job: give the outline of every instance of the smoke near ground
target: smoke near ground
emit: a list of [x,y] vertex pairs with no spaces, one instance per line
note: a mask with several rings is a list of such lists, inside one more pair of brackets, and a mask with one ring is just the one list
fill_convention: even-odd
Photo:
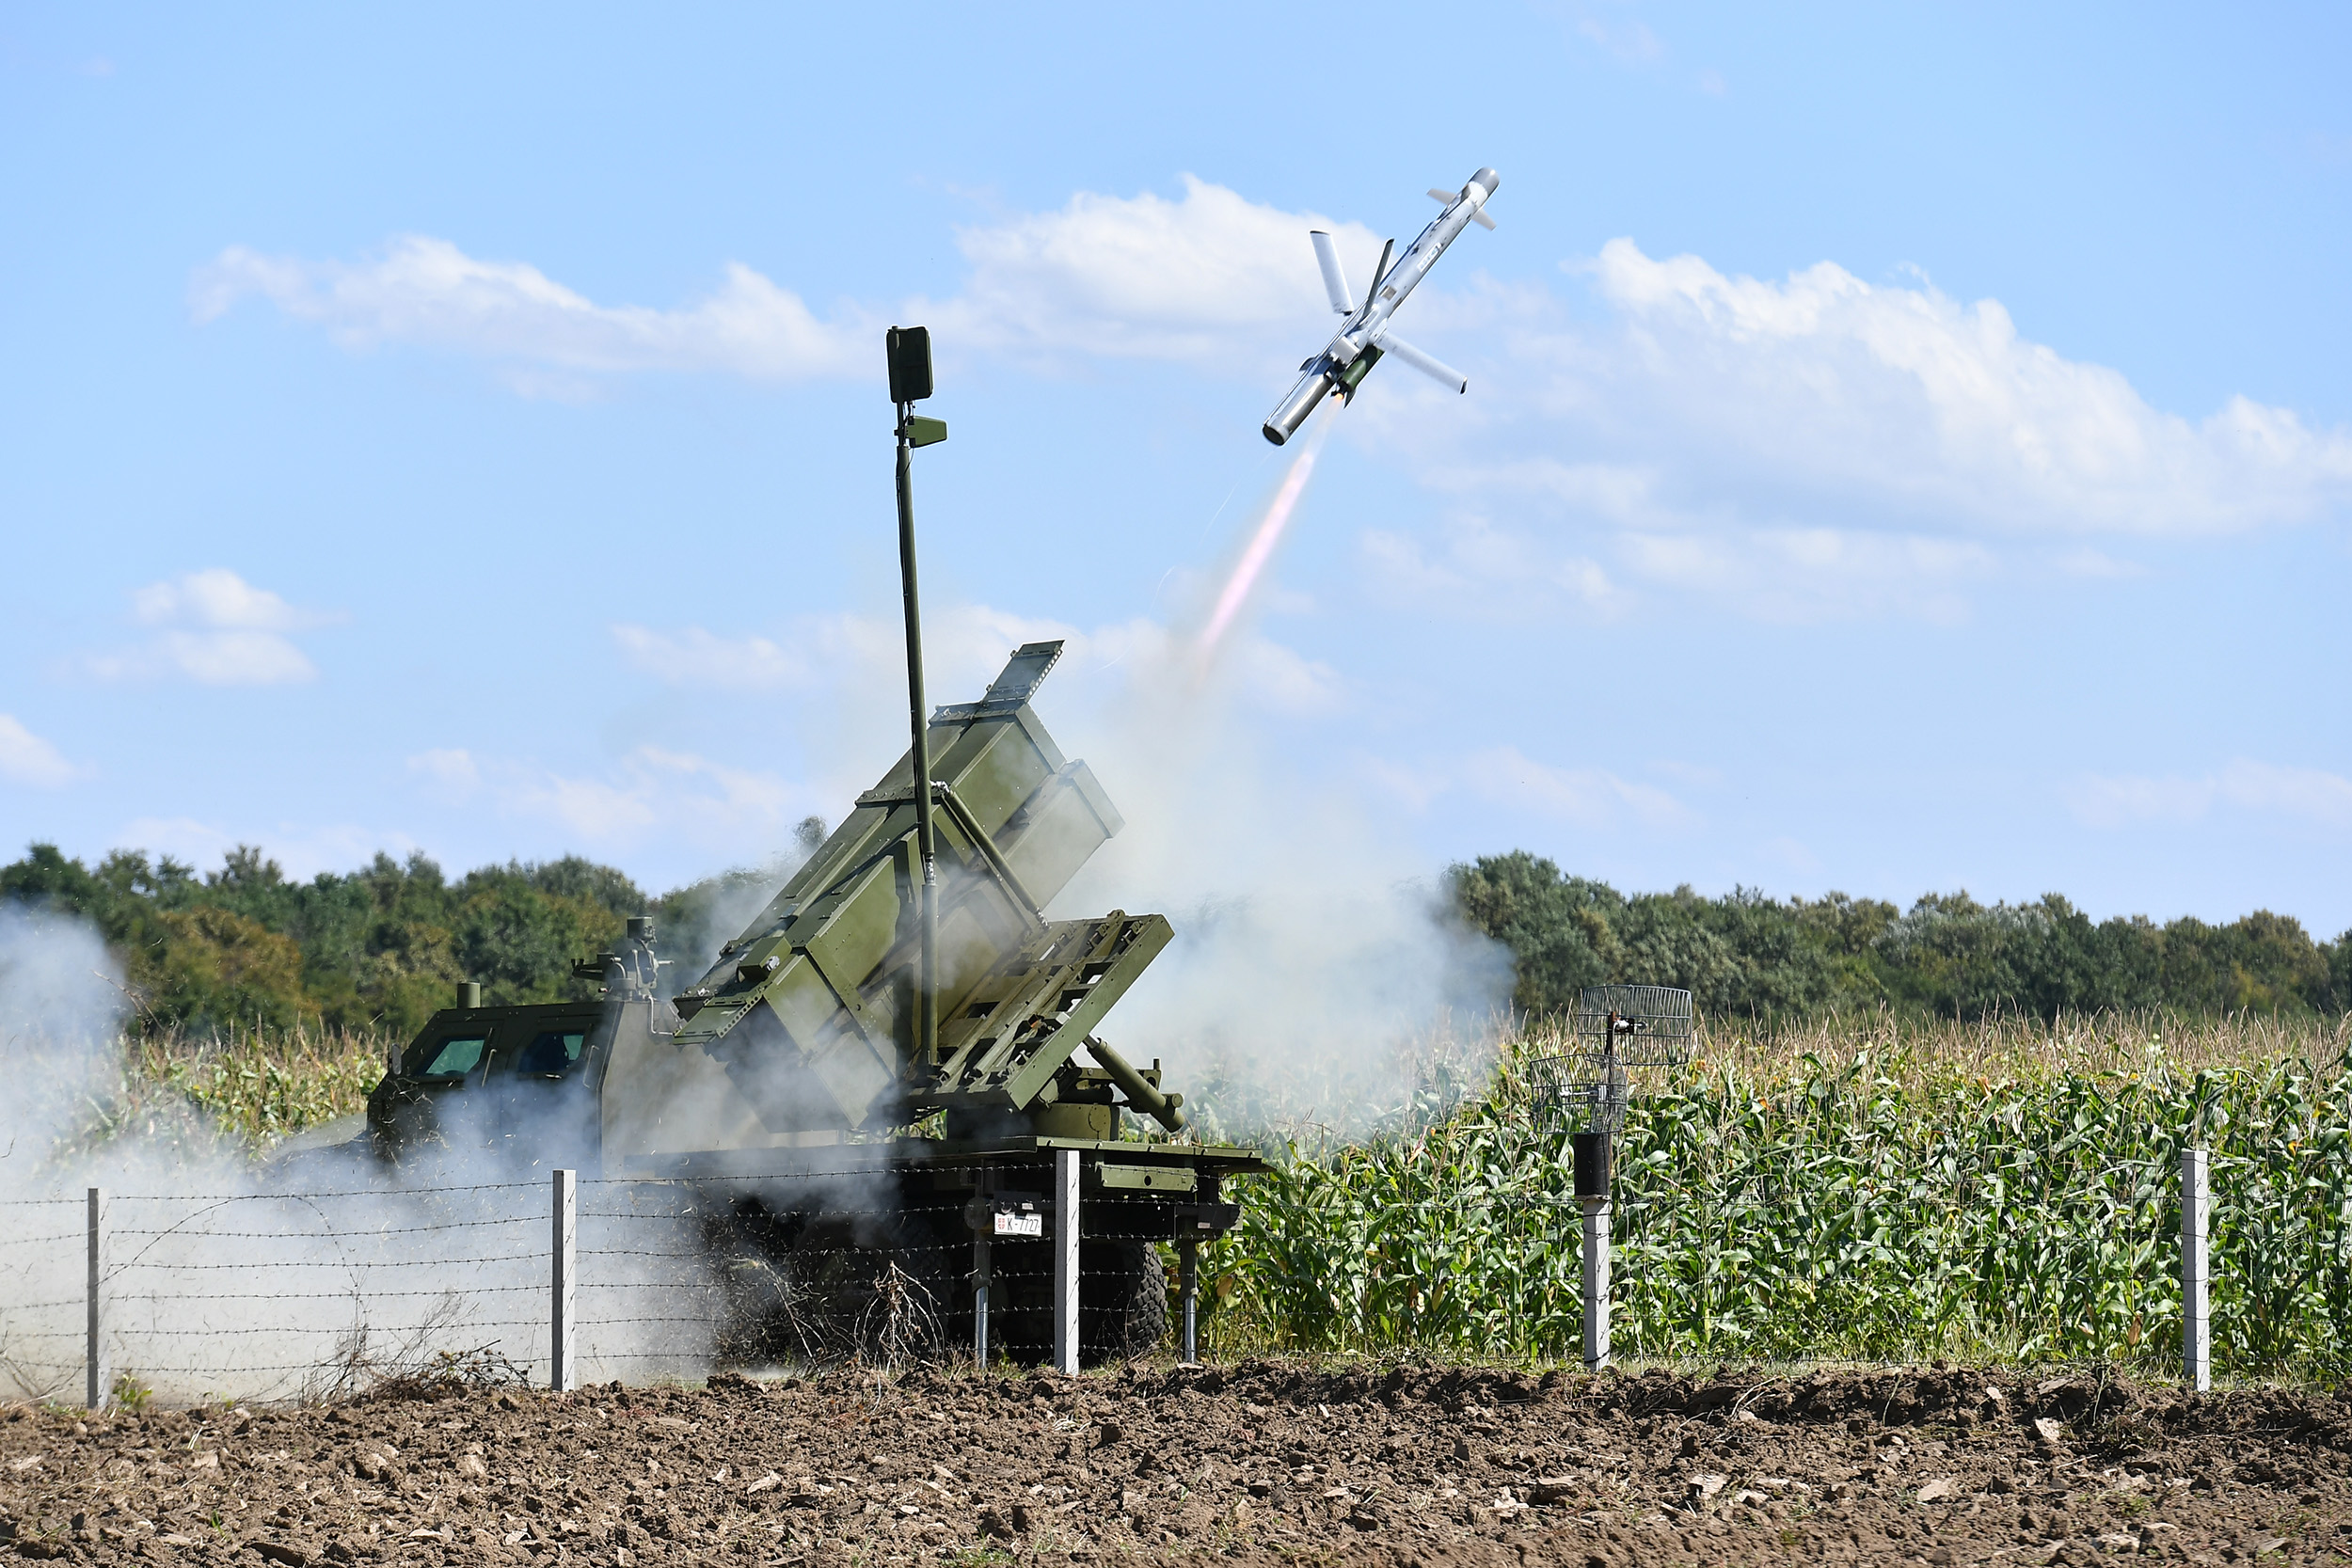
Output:
[[[134,1094],[127,1037],[131,1000],[98,934],[80,920],[0,905],[0,1068],[9,1085],[0,1115],[0,1396],[80,1402],[85,1390],[88,1188],[104,1191],[106,1245],[102,1271],[103,1393],[125,1401],[295,1398],[350,1393],[402,1376],[546,1382],[552,1200],[548,1171],[450,1157],[395,1173],[370,1161],[320,1153],[265,1163],[187,1104]],[[592,1180],[581,1190],[581,1376],[643,1378],[707,1368],[716,1295],[698,1246],[698,1221],[675,1196]]]

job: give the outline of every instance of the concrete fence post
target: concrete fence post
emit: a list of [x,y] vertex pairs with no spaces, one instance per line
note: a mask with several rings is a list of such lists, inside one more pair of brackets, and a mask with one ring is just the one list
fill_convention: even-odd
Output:
[[974,1228],[972,1278],[974,1309],[974,1352],[976,1363],[983,1374],[987,1371],[990,1354],[990,1298],[991,1291],[993,1208],[983,1212],[983,1224]]
[[108,1265],[108,1197],[105,1189],[91,1186],[87,1193],[87,1285],[86,1408],[95,1413],[106,1407],[112,1390],[104,1352],[102,1294]]
[[2208,1150],[2185,1148],[2181,1159],[2181,1279],[2183,1294],[2184,1377],[2198,1391],[2209,1391],[2211,1385],[2210,1344],[2210,1269],[2209,1247],[2210,1198]]
[[1181,1361],[1187,1365],[1198,1365],[1199,1240],[1188,1236],[1178,1243],[1178,1276],[1181,1309]]
[[1582,1281],[1583,1360],[1588,1371],[1597,1371],[1609,1364],[1611,1356],[1610,1297],[1612,1204],[1607,1196],[1582,1196]]
[[1080,1165],[1078,1149],[1056,1149],[1054,1156],[1053,1229],[1054,1239],[1054,1365],[1062,1373],[1074,1374],[1079,1370],[1080,1230]]
[[553,1171],[552,1207],[549,1387],[558,1393],[576,1389],[576,1324],[577,1170],[557,1168]]

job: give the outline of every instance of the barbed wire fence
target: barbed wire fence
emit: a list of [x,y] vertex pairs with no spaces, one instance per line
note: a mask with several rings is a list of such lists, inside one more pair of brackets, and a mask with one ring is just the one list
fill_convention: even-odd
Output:
[[1118,1190],[1066,1150],[1057,1159],[991,1164],[982,1175],[883,1174],[871,1167],[673,1180],[586,1178],[563,1170],[538,1180],[226,1193],[104,1190],[0,1201],[0,1379],[16,1397],[92,1406],[161,1400],[337,1400],[386,1387],[522,1383],[544,1388],[699,1378],[717,1369],[954,1360],[1079,1368],[1154,1349],[1170,1324],[1164,1243],[1175,1241],[1186,1325],[1197,1273],[1184,1206],[1157,1192]]

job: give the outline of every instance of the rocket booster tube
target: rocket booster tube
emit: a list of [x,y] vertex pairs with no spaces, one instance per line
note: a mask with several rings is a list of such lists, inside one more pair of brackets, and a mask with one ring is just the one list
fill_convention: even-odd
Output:
[[1278,446],[1283,445],[1297,430],[1318,404],[1334,391],[1336,384],[1333,367],[1327,356],[1320,358],[1263,425],[1263,433],[1269,442]]

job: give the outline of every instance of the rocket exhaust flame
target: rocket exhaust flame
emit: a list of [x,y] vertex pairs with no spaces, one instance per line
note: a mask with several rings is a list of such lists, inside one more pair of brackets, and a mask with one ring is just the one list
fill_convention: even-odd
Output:
[[1219,595],[1197,644],[1202,665],[1214,658],[1218,644],[1247,601],[1279,543],[1304,491],[1331,425],[1327,419],[1318,426],[1293,463]]

